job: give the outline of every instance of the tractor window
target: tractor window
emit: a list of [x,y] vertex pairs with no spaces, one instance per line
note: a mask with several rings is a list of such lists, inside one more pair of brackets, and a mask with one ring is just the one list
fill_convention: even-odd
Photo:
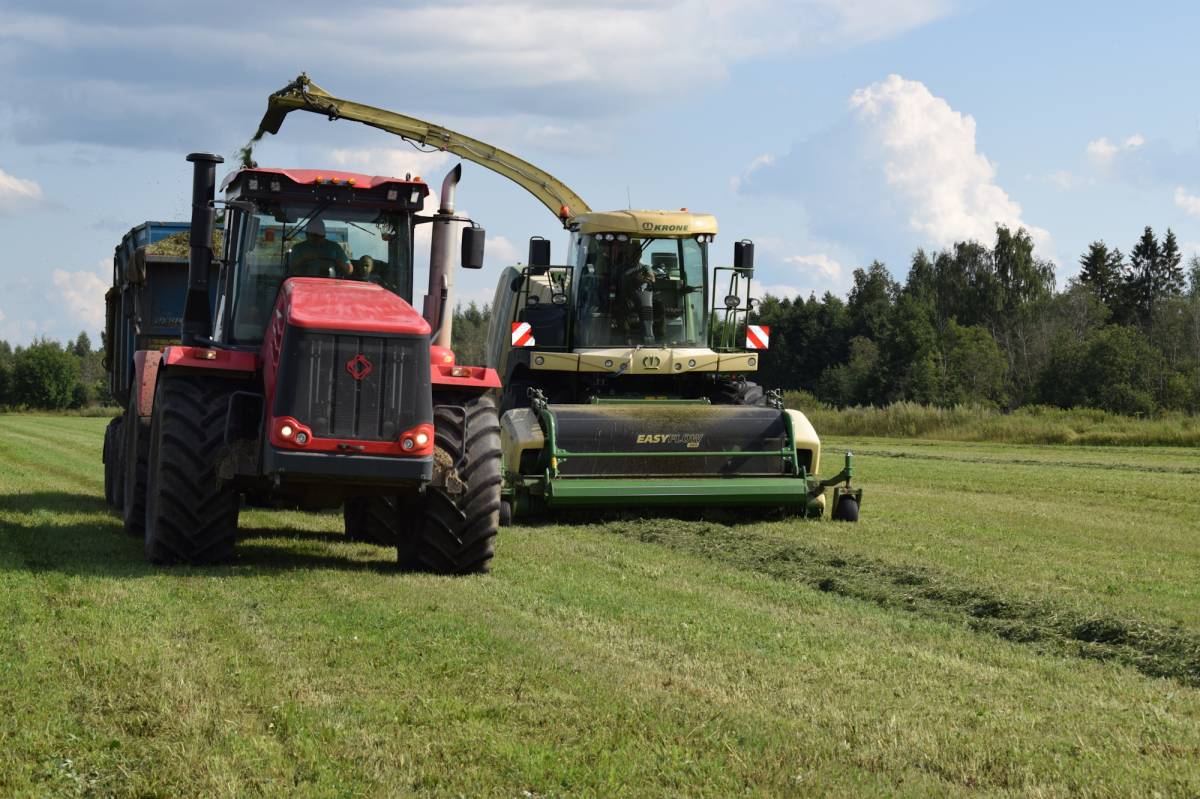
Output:
[[252,217],[240,249],[236,262],[232,327],[234,340],[243,343],[260,341],[281,285],[288,277],[313,277],[334,280],[359,280],[377,283],[403,297],[412,290],[405,280],[411,281],[411,229],[409,215],[382,215],[372,210],[324,208],[317,206],[284,206]]
[[705,284],[707,269],[707,246],[691,238],[637,238],[622,234],[594,234],[586,237],[586,248],[581,266],[577,302],[576,340],[579,346],[704,346],[706,327]]

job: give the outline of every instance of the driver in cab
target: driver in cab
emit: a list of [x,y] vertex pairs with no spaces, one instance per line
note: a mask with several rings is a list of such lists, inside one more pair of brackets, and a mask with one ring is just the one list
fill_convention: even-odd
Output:
[[306,239],[293,247],[289,255],[288,277],[345,277],[351,274],[351,265],[343,248],[337,243],[326,238],[326,229],[323,220],[315,218],[308,222],[305,229]]

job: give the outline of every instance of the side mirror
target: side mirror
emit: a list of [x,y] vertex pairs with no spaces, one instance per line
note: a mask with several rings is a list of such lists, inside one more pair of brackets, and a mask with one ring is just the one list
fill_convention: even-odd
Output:
[[465,227],[462,232],[461,253],[462,267],[466,269],[479,269],[484,266],[485,230],[479,227]]
[[538,267],[549,266],[551,261],[551,243],[548,239],[538,236],[530,237],[529,244],[528,265]]
[[733,294],[725,296],[724,301],[724,305],[729,310],[733,310],[739,307],[741,303],[741,298],[737,295],[731,295]]
[[735,242],[734,247],[734,268],[740,271],[746,272],[752,276],[754,267],[754,243],[747,239]]

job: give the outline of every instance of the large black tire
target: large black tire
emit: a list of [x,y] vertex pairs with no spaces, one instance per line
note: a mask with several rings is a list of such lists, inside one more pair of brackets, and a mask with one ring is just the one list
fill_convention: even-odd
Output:
[[[411,534],[411,546],[403,541],[398,549],[401,566],[445,574],[486,573],[490,568],[499,521],[501,477],[501,454],[498,417],[494,402],[489,396],[434,396],[435,442],[456,464],[465,452],[465,460],[457,472],[464,489],[456,494],[437,487],[429,487],[423,496],[414,500],[414,528]],[[462,435],[461,415],[455,406],[466,409],[466,441]]]
[[106,504],[111,507],[118,507],[116,494],[117,480],[117,471],[119,464],[117,455],[118,449],[117,442],[122,432],[121,417],[116,417],[106,426],[103,443],[102,458],[104,473],[104,496]]
[[122,511],[124,528],[127,534],[139,538],[144,536],[146,486],[150,425],[137,415],[136,385],[131,391],[131,395],[122,426],[124,430],[124,454]]
[[377,544],[383,546],[398,546],[408,535],[411,522],[400,501],[396,496],[378,496],[373,497],[348,499],[344,504],[343,512],[346,538],[351,541]]
[[157,564],[179,564],[204,565],[226,561],[233,557],[239,510],[239,494],[234,484],[218,477],[217,461],[222,451],[230,387],[224,379],[173,375],[160,375],[155,402],[150,438],[149,471],[145,517],[145,553],[148,560]]
[[843,495],[839,499],[831,514],[832,521],[852,522],[853,523],[858,521],[859,517],[859,506],[857,501],[853,496],[847,495]]
[[713,404],[752,406],[766,406],[766,401],[764,391],[760,385],[751,381],[743,380],[732,380],[719,383],[711,398]]

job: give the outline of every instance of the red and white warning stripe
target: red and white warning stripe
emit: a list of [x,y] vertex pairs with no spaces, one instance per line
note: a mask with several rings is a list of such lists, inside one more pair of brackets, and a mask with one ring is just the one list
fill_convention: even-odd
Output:
[[769,326],[757,325],[747,325],[746,338],[746,346],[749,349],[762,350],[768,349],[769,343]]
[[535,341],[530,323],[526,322],[512,322],[512,329],[511,339],[513,347],[531,347],[535,346]]

